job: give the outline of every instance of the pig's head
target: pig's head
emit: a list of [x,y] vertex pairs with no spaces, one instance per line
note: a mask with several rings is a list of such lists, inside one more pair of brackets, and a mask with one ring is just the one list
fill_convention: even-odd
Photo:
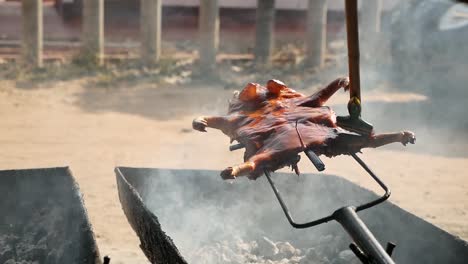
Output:
[[250,112],[255,111],[263,107],[272,101],[281,97],[287,97],[287,98],[304,96],[289,88],[283,83],[280,81],[272,79],[268,81],[266,87],[263,86],[257,83],[249,83],[240,91],[235,91],[232,98],[229,103],[228,113],[240,112],[241,111],[246,112]]

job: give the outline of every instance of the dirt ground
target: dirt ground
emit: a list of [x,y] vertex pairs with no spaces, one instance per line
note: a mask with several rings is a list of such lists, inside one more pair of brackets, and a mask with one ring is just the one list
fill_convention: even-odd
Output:
[[[228,139],[218,131],[210,130],[208,135],[191,131],[191,121],[196,115],[221,113],[232,91],[217,87],[173,87],[161,85],[143,84],[127,88],[109,88],[87,87],[84,80],[46,82],[37,87],[17,88],[13,81],[0,81],[0,146],[0,169],[13,169],[60,166],[69,166],[80,186],[102,255],[109,255],[114,263],[147,263],[140,250],[138,239],[127,222],[119,203],[113,168],[119,166],[207,169],[219,170],[241,161],[242,152],[228,152]],[[444,144],[444,151],[432,151],[441,147],[430,136],[430,131],[421,129],[415,131],[418,137],[417,144],[405,147],[393,146],[364,151],[363,157],[370,165],[391,187],[393,194],[390,200],[407,210],[444,229],[468,240],[468,175],[466,171],[468,162],[466,135],[451,136],[450,144]],[[327,168],[326,173],[340,175],[359,184],[376,190],[370,179],[347,157],[338,157],[333,159],[324,158]],[[367,101],[410,104],[425,99],[424,95],[376,92],[368,95]],[[315,172],[313,166],[303,161],[300,165],[303,172]],[[346,94],[340,93],[332,103],[339,104],[346,102]],[[398,131],[404,127],[394,127]]]

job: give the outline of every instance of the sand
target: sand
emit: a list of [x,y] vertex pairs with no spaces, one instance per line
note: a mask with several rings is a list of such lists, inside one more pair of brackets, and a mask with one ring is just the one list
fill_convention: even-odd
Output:
[[[0,169],[14,169],[61,166],[69,166],[80,186],[102,255],[110,255],[112,263],[148,263],[139,248],[138,238],[128,224],[119,204],[113,168],[118,166],[208,169],[220,170],[241,161],[242,152],[228,152],[228,139],[218,131],[210,130],[208,134],[192,132],[191,121],[196,115],[221,113],[231,92],[218,87],[167,87],[147,84],[129,88],[108,88],[88,87],[86,80],[46,82],[31,88],[17,88],[13,81],[0,81],[0,113],[2,117],[0,124]],[[440,147],[436,141],[430,139],[428,130],[415,131],[418,137],[417,146],[392,146],[365,151],[363,157],[391,188],[393,193],[390,200],[403,208],[448,231],[468,240],[468,153],[465,135],[450,138],[451,144],[445,144],[443,151],[431,151]],[[377,190],[371,181],[349,157],[338,157],[333,159],[324,158],[327,168],[326,173],[340,175],[366,187]],[[376,92],[372,94],[372,100],[390,102],[420,100],[425,97],[413,94]],[[303,172],[314,172],[312,165],[302,161],[300,165]],[[334,103],[346,102],[346,94],[340,94]]]

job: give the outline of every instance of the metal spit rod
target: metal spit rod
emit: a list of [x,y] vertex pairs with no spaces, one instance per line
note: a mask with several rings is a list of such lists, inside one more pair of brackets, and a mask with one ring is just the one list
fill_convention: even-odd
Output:
[[351,206],[347,206],[337,210],[333,214],[335,220],[341,224],[341,225],[347,232],[352,238],[362,251],[367,258],[369,263],[386,264],[393,264],[395,263],[381,245],[357,214],[356,212],[356,208]]

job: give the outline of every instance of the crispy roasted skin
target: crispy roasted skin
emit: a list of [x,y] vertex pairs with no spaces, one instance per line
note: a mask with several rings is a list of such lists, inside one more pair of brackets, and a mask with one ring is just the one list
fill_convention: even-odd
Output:
[[228,114],[224,116],[202,116],[193,120],[193,128],[200,131],[206,131],[206,127],[218,129],[231,138],[231,142],[235,140],[245,145],[244,163],[227,168],[221,172],[222,179],[230,179],[245,175],[252,179],[256,179],[266,169],[273,171],[289,165],[299,174],[297,163],[299,159],[298,154],[305,149],[311,149],[318,155],[325,155],[330,157],[342,154],[355,153],[366,147],[377,147],[395,142],[400,142],[404,145],[415,142],[414,133],[407,131],[384,134],[361,135],[344,129],[338,126],[336,122],[336,116],[332,109],[324,104],[332,95],[340,89],[348,90],[349,79],[345,77],[337,79],[311,96],[306,96],[288,87],[280,81],[270,79],[265,87],[255,83],[250,83],[239,93],[235,93],[229,104]]

